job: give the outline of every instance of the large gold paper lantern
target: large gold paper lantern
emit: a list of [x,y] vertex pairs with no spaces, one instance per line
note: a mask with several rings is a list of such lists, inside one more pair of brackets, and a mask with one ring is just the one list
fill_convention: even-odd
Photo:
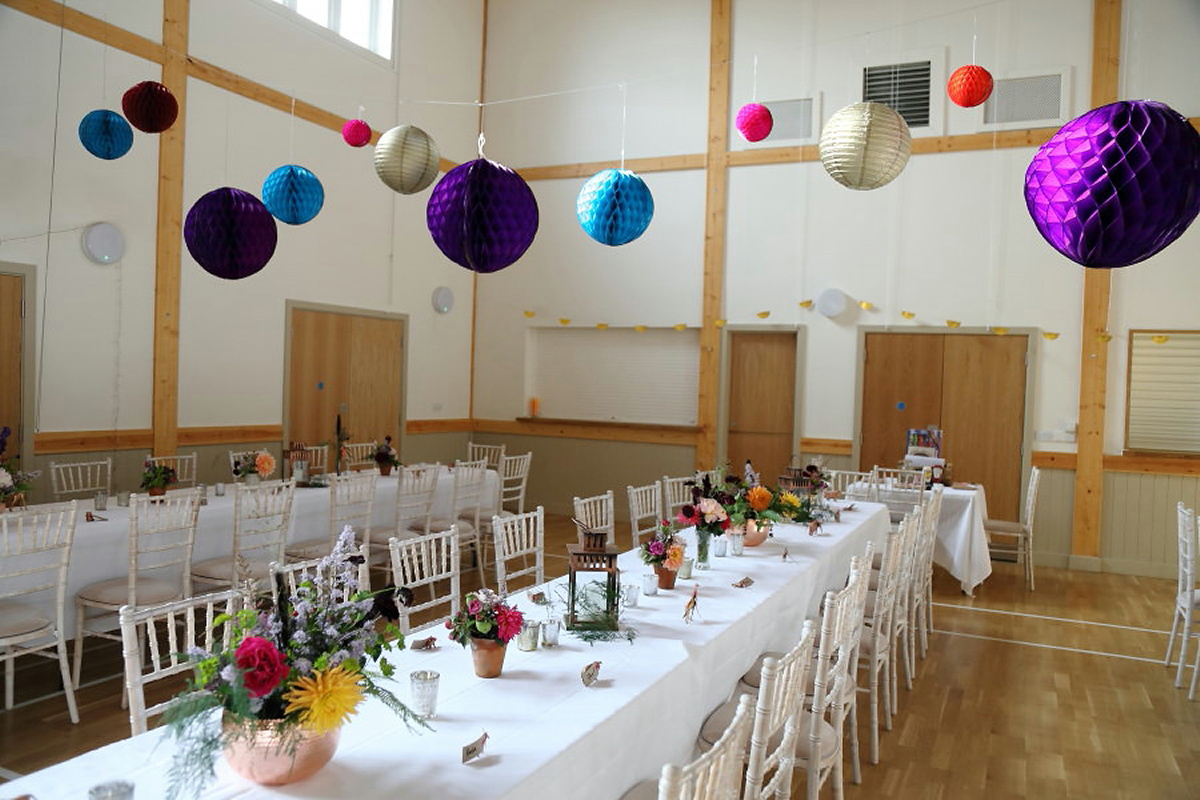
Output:
[[425,131],[413,125],[402,125],[393,128],[382,134],[375,147],[374,156],[374,167],[382,182],[395,191],[404,194],[413,194],[427,188],[437,178],[440,157],[437,145]]
[[842,185],[858,190],[868,190],[878,188],[890,182],[904,169],[911,151],[911,137],[907,124],[898,113],[886,105],[875,102],[862,102],[850,105],[836,112],[828,121],[822,131],[819,143],[820,157],[827,172]]

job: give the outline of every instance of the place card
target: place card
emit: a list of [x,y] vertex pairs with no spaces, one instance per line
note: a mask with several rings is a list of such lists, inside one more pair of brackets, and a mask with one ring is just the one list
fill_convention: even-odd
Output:
[[100,521],[107,521],[107,518],[99,515],[89,511],[90,512],[85,512],[85,521],[89,522]]
[[810,536],[820,535],[818,533],[822,528],[820,521],[814,519],[809,522],[808,527],[808,532]]
[[415,650],[433,650],[437,648],[436,637],[431,636],[427,638],[413,640],[410,645],[410,649]]
[[529,600],[535,604],[544,606],[549,604],[544,592],[539,591],[529,595]]
[[462,763],[466,763],[480,756],[483,752],[488,736],[486,731],[478,739],[462,747]]
[[695,584],[691,596],[687,602],[683,614],[683,618],[686,623],[690,624],[693,620],[693,616],[697,608],[698,588],[698,584]]
[[584,686],[590,687],[596,682],[601,665],[601,661],[594,661],[585,666],[581,671],[581,680]]
[[754,584],[754,581],[751,577],[747,576],[732,584],[733,587],[738,588],[748,588]]

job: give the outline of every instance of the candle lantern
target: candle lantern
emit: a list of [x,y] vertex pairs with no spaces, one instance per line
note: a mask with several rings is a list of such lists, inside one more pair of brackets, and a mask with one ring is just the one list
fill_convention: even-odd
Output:
[[[607,535],[604,531],[596,532],[580,527],[580,543],[567,545],[569,557],[568,566],[568,605],[566,619],[566,627],[571,630],[589,629],[594,630],[618,630],[619,570],[617,566],[617,558],[620,552],[619,547],[607,544]],[[604,614],[581,614],[577,594],[579,573],[604,572]]]

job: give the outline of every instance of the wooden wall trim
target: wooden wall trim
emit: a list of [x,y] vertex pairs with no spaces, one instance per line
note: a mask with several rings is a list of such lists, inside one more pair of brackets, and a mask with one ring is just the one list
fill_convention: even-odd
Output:
[[[1104,472],[1114,472],[1159,475],[1177,475],[1200,476],[1200,457],[1155,455],[1147,454],[1104,455],[1102,462]],[[1075,470],[1077,465],[1076,453],[1062,452],[1034,451],[1032,457],[1033,466],[1046,469]]]
[[457,418],[453,419],[425,419],[417,420],[411,419],[405,421],[405,434],[420,434],[470,432],[472,428],[472,420],[468,418]]
[[[122,430],[96,430],[41,432],[34,435],[34,455],[47,455],[67,453],[100,452],[115,450],[152,450],[154,439],[152,429],[126,429]],[[282,441],[282,425],[244,425],[236,426],[192,427],[178,429],[178,443],[180,448],[210,445],[273,442]]]
[[577,422],[565,420],[550,420],[539,418],[510,420],[488,419],[477,419],[473,421],[473,430],[483,433],[535,436],[682,446],[698,446],[698,429],[680,426]]
[[196,427],[183,428],[179,430],[179,447],[192,446],[269,442],[282,442],[283,432],[282,425],[257,425]]
[[[527,167],[516,171],[526,180],[567,179],[586,178],[604,169],[621,167],[618,160]],[[706,154],[701,153],[626,159],[624,168],[639,173],[704,169],[706,165]]]
[[812,438],[800,438],[800,452],[827,455],[849,456],[853,454],[853,440]]

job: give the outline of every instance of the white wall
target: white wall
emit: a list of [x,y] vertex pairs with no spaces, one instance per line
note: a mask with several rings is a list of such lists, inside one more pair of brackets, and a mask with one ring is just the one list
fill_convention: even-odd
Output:
[[[853,434],[857,325],[928,326],[956,318],[965,327],[1030,327],[1061,334],[1037,341],[1035,430],[1073,428],[1077,415],[1083,269],[1052,251],[1030,223],[1021,190],[1033,147],[913,157],[897,181],[873,192],[854,192],[832,182],[819,163],[730,168],[724,317],[732,324],[779,323],[808,326],[802,436],[849,439]],[[1000,78],[1068,69],[1072,117],[1089,108],[1092,3],[1088,0],[1053,3],[1013,0],[980,6],[967,0],[927,0],[921,3],[735,0],[731,114],[751,98],[755,55],[759,100],[787,99],[821,93],[824,117],[858,99],[860,67],[921,55],[940,59],[946,73],[970,60],[975,35],[977,59]],[[645,175],[656,201],[656,218],[642,241],[612,249],[587,240],[574,218],[573,198],[583,180],[535,181],[543,225],[528,255],[507,270],[481,279],[477,406],[479,416],[513,416],[523,407],[524,308],[536,308],[540,318],[664,325],[697,321],[702,283],[704,174],[694,171]],[[602,4],[573,9],[569,24],[544,0],[512,0],[492,15],[488,49],[489,100],[622,82],[653,84],[677,65],[696,65],[696,84],[628,111],[627,130],[655,130],[638,157],[703,151],[706,120],[703,67],[708,49],[708,3]],[[1124,330],[1131,326],[1194,327],[1200,275],[1195,269],[1200,234],[1192,230],[1164,253],[1115,275],[1107,450],[1120,451],[1124,421]],[[489,108],[489,150],[523,166],[613,158],[611,118],[620,112],[599,92],[590,105],[569,94]],[[1190,0],[1129,2],[1122,85],[1174,104],[1186,117],[1200,114],[1193,80],[1200,67],[1200,13]],[[877,307],[835,322],[797,305],[831,286]],[[984,132],[981,109],[962,109],[942,99],[941,126],[913,131],[918,136]],[[732,130],[731,148],[751,148]],[[1039,442],[1041,450],[1074,446]],[[899,311],[917,312],[910,322]]]

